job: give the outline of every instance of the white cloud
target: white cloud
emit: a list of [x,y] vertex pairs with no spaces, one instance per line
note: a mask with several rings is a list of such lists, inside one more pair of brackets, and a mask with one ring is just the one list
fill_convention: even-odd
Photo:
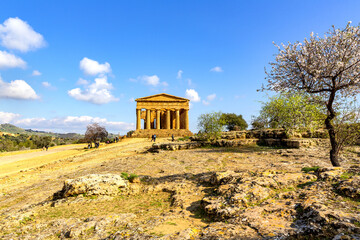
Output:
[[182,77],[183,71],[181,70],[179,70],[177,74],[177,79],[182,79]]
[[134,123],[128,123],[122,122],[110,121],[105,118],[94,117],[88,116],[69,116],[57,118],[48,119],[44,118],[20,118],[20,114],[0,112],[0,122],[7,123],[7,122],[23,128],[28,128],[46,131],[61,132],[72,132],[85,133],[87,125],[96,122],[103,126],[105,126],[108,131],[113,132],[125,131],[133,130],[135,126]]
[[135,99],[133,97],[129,99],[129,102],[135,102]]
[[211,72],[223,72],[222,68],[220,66],[216,66],[216,67],[210,69]]
[[42,35],[34,31],[30,25],[26,22],[18,18],[9,18],[2,23],[4,24],[0,24],[0,35],[1,45],[9,49],[13,49],[18,50],[22,52],[25,52],[43,47],[47,44],[46,43]]
[[235,95],[234,98],[237,99],[243,99],[247,96],[243,95]]
[[202,99],[202,103],[207,106],[208,104],[209,106],[210,102],[203,100]]
[[35,70],[32,72],[32,76],[39,76],[43,74],[37,70]]
[[0,124],[13,122],[13,121],[21,116],[20,114],[11,113],[7,112],[0,112]]
[[89,81],[82,78],[79,78],[79,80],[77,82],[78,85],[88,85],[89,83]]
[[193,79],[187,79],[189,87],[190,86],[191,87],[193,85],[192,80]]
[[210,101],[214,100],[216,98],[216,94],[215,93],[207,96],[207,100]]
[[193,89],[186,89],[185,96],[189,99],[191,100],[189,101],[198,102],[201,100],[197,92]]
[[96,104],[103,104],[115,101],[118,101],[119,99],[114,97],[111,92],[110,90],[114,88],[113,87],[112,84],[107,82],[107,77],[105,76],[100,78],[96,78],[94,83],[90,84],[89,86],[85,86],[85,89],[83,90],[79,88],[76,88],[68,91],[68,95],[76,99],[77,100],[90,102]]
[[27,63],[20,58],[12,54],[5,51],[0,51],[0,69],[9,68],[17,68],[17,67],[21,68],[25,68]]
[[157,86],[160,82],[160,78],[156,75],[150,76],[145,75],[140,78],[148,85]]
[[147,75],[141,75],[143,76],[139,76],[136,78],[129,78],[129,81],[132,82],[137,83],[135,82],[140,82],[146,85],[149,85],[155,87],[160,86],[164,87],[168,87],[170,85],[166,82],[160,82],[160,78],[156,75],[149,76]]
[[23,100],[34,99],[38,99],[39,97],[30,85],[29,85],[23,80],[16,80],[9,82],[11,83],[4,82],[0,77],[0,98],[19,99]]
[[42,85],[47,88],[50,88],[51,86],[52,85],[48,82],[42,82]]
[[85,73],[83,74],[94,76],[100,74],[106,74],[111,72],[111,68],[109,63],[105,62],[104,64],[100,64],[100,63],[94,60],[84,57],[80,62],[80,69]]

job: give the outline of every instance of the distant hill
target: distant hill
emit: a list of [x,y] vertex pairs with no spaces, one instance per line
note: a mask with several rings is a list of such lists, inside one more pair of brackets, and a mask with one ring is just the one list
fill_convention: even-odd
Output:
[[84,137],[85,136],[80,134],[74,133],[56,133],[41,131],[29,129],[24,129],[8,123],[4,124],[0,124],[0,131],[3,132],[13,134],[25,134],[30,135],[49,136],[62,138],[75,139],[79,139]]
[[3,132],[14,134],[17,134],[26,133],[26,131],[24,129],[20,128],[8,123],[4,123],[6,124],[0,124],[0,131]]

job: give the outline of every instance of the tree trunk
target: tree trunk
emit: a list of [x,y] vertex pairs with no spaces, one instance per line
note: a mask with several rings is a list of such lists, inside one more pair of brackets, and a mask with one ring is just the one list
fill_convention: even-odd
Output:
[[331,92],[327,106],[328,111],[328,115],[326,119],[325,120],[326,129],[328,130],[330,141],[331,146],[330,155],[330,160],[332,164],[335,168],[340,166],[339,157],[339,144],[336,139],[336,135],[334,126],[331,121],[335,118],[335,113],[333,107],[333,102],[335,98],[335,91],[334,91],[332,92]]

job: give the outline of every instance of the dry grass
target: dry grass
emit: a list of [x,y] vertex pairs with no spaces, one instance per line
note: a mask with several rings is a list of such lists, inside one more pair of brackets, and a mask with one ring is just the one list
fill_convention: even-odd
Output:
[[137,220],[145,220],[153,216],[159,215],[164,212],[168,211],[170,208],[170,194],[165,192],[161,192],[150,194],[151,193],[126,196],[117,196],[109,200],[99,200],[94,196],[83,197],[87,200],[95,200],[90,202],[90,204],[86,201],[78,203],[73,203],[67,204],[63,204],[53,207],[49,206],[38,208],[38,214],[35,219],[48,221],[56,219],[77,218],[85,218],[102,215],[105,216],[110,214],[133,213],[137,215]]

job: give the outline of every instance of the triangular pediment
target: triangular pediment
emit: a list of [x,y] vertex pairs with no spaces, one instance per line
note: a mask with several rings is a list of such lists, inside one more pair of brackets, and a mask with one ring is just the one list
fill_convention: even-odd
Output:
[[179,97],[164,93],[160,93],[162,94],[158,94],[149,96],[136,99],[135,100],[135,101],[140,102],[186,102],[191,100],[185,98]]

